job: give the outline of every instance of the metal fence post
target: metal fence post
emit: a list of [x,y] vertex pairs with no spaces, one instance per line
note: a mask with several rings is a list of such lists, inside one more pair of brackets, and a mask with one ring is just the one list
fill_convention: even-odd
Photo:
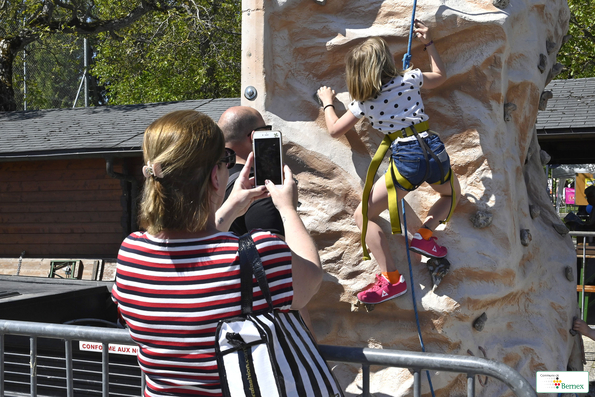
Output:
[[37,397],[37,337],[33,335],[30,339],[30,393],[32,397]]
[[370,366],[368,365],[363,364],[362,367],[362,387],[363,397],[370,397]]
[[72,341],[66,338],[65,343],[65,353],[66,379],[67,393],[67,397],[73,397],[73,374],[72,351]]
[[0,397],[4,397],[4,354],[5,350],[4,343],[4,333],[0,334]]
[[[105,341],[102,345],[102,397],[108,397],[109,395],[109,345]],[[141,375],[142,377],[142,372]]]
[[419,370],[415,370],[413,374],[413,378],[414,382],[413,387],[413,396],[416,397],[420,397],[421,395],[421,380],[420,382],[421,377],[421,373]]
[[467,396],[470,397],[474,397],[475,395],[475,375],[473,374],[467,374]]

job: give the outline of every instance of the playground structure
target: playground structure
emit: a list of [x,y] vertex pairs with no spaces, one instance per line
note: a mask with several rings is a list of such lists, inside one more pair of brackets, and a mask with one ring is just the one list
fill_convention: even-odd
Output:
[[[577,315],[575,273],[576,255],[570,236],[549,200],[545,170],[548,157],[537,144],[535,122],[546,84],[561,70],[555,56],[564,42],[570,14],[565,0],[528,0],[465,2],[441,2],[430,0],[417,3],[416,17],[432,27],[434,41],[447,67],[448,82],[423,96],[432,129],[439,132],[449,151],[454,172],[458,175],[463,193],[451,222],[436,230],[441,242],[449,249],[450,272],[435,289],[423,258],[412,254],[415,295],[426,352],[485,357],[511,366],[534,385],[536,371],[581,369],[579,339],[569,333],[573,317]],[[364,121],[338,141],[330,137],[325,129],[323,112],[311,95],[323,84],[337,89],[336,111],[342,115],[349,100],[344,78],[344,54],[355,44],[372,35],[385,37],[399,61],[407,49],[413,1],[344,2],[243,0],[242,103],[260,110],[267,122],[284,133],[286,159],[299,180],[301,215],[316,241],[327,273],[321,290],[309,307],[320,343],[420,351],[411,293],[377,306],[373,312],[351,311],[356,294],[372,282],[377,267],[373,261],[361,261],[360,234],[351,216],[359,201],[367,167],[383,135]],[[372,373],[377,395],[410,395],[414,379],[409,371],[391,368]],[[406,215],[410,233],[422,224],[416,214],[423,214],[437,197],[429,188],[421,188],[407,196]],[[434,389],[447,396],[465,393],[465,376],[430,371]],[[347,391],[357,394],[357,369],[339,364],[334,370]],[[392,253],[406,279],[410,280],[403,240],[396,237]],[[413,41],[411,64],[425,70],[427,60],[422,45]],[[482,395],[493,396],[506,393],[500,384],[491,382],[475,386]],[[426,381],[421,393],[431,392]]]

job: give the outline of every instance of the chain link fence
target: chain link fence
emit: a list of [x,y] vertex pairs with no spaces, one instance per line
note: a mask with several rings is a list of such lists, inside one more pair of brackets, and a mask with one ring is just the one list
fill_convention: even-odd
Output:
[[[13,81],[17,110],[32,110],[56,108],[67,108],[75,106],[84,106],[84,89],[81,85],[84,69],[84,41],[82,37],[73,37],[72,35],[54,34],[28,45],[25,51],[20,52],[13,63]],[[81,90],[77,98],[80,86]]]

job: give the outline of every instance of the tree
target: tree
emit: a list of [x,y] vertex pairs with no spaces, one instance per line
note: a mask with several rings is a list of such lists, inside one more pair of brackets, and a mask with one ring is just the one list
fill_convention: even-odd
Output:
[[562,47],[558,55],[558,60],[567,67],[558,75],[557,79],[568,79],[588,77],[595,77],[595,10],[593,1],[589,0],[568,0],[571,15],[569,25],[569,30],[568,34],[572,36]]
[[[43,37],[27,46],[26,50],[18,53],[13,62],[13,84],[16,104],[18,109],[25,108],[26,102],[26,109],[44,109],[51,108],[72,107],[80,84],[84,69],[83,38],[74,35],[60,34],[51,34]],[[101,104],[101,97],[92,100],[92,104]],[[79,104],[83,104],[83,95],[80,95]]]
[[96,47],[96,56],[91,73],[106,87],[108,104],[127,104],[238,96],[240,84],[241,16],[241,1],[195,0],[191,4],[172,9],[164,13],[145,14],[138,22],[116,33],[100,33]]
[[173,0],[24,0],[17,1],[6,0],[0,0],[0,69],[0,111],[11,111],[16,110],[16,105],[13,84],[13,63],[17,54],[30,44],[51,35],[58,33],[77,35],[94,35],[110,32],[114,32],[129,27],[145,15],[152,13],[166,13],[171,10],[182,7],[181,2]]

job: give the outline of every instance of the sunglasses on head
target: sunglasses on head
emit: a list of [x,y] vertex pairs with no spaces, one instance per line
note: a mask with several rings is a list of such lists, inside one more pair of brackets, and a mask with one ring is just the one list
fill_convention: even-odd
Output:
[[236,152],[229,148],[225,148],[225,155],[220,159],[219,163],[226,163],[226,169],[230,169],[234,167],[236,163]]
[[268,131],[272,130],[272,125],[267,125],[260,127],[256,128],[247,135],[248,136],[250,137],[253,131]]

